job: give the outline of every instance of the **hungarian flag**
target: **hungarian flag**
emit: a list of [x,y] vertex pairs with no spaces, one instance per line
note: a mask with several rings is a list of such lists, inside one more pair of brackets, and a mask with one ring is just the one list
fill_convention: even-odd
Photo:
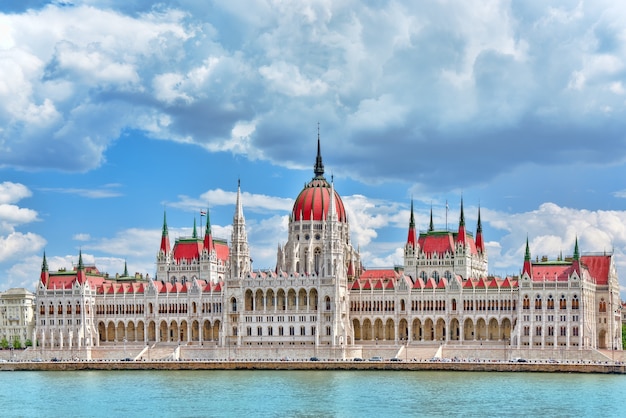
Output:
[[200,215],[202,216],[206,216],[207,212],[205,211],[200,211]]

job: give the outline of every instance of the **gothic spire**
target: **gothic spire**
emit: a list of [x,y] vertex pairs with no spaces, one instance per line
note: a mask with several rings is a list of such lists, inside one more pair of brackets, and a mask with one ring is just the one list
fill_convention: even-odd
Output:
[[207,219],[205,232],[204,243],[204,247],[209,253],[212,251],[213,247],[212,234],[211,230],[210,217],[209,210],[207,207],[206,213]]
[[168,234],[168,229],[166,219],[166,212],[164,211],[163,225],[162,232],[162,237],[160,247],[160,252],[161,250],[166,257],[170,252],[170,244]]
[[194,216],[194,222],[193,229],[192,238],[197,239],[197,233],[196,224],[196,220]]
[[42,272],[45,272],[49,271],[48,268],[48,266],[45,252],[44,250],[43,257],[42,268]]
[[414,214],[413,199],[411,199],[410,220],[408,235],[407,240],[407,245],[412,245],[413,248],[415,248],[417,243],[417,236],[415,228],[415,221]]
[[46,256],[44,250],[43,258],[41,274],[40,275],[40,279],[43,285],[47,287],[49,276],[48,266]]
[[531,256],[529,246],[529,241],[527,236],[526,243],[525,253],[524,260],[522,274],[526,274],[529,275],[527,276],[532,278],[532,267]]
[[478,212],[477,228],[476,239],[476,246],[477,250],[484,253],[485,249],[484,246],[484,242],[482,234],[482,229],[481,216],[480,207],[479,205]]
[[430,220],[428,232],[432,232],[434,231],[433,214],[432,204],[431,203],[430,214]]
[[317,149],[317,153],[316,160],[314,168],[314,173],[316,178],[320,178],[323,177],[324,171],[324,167],[322,161],[320,142],[319,123],[318,126],[318,130]]
[[459,224],[460,228],[462,225],[464,228],[465,224],[464,212],[463,203],[463,199],[461,196],[460,218]]
[[573,257],[574,260],[579,261],[580,259],[579,249],[578,240],[578,239],[576,235],[575,244],[575,245]]

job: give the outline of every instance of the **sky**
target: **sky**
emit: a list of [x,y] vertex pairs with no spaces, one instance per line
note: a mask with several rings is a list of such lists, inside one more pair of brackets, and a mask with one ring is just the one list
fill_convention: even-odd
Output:
[[81,251],[85,261],[113,275],[125,269],[153,276],[165,212],[171,240],[190,235],[195,222],[202,227],[201,210],[209,210],[213,235],[229,239],[239,179],[254,269],[275,268],[277,246],[286,242],[288,214],[299,191],[313,177],[318,131],[327,178],[331,177],[348,210],[353,245],[359,248],[365,268],[402,265],[412,198],[418,228],[427,229],[431,207],[436,228],[457,229],[461,198],[468,228],[475,231],[479,206],[492,275],[519,275],[527,237],[533,257],[571,255],[577,237],[582,253],[614,253],[624,298],[626,294],[626,15],[626,4],[612,1],[326,1],[173,0],[160,3],[135,0],[25,0],[0,4],[0,290],[16,287],[36,288],[44,252],[51,270],[73,267]]

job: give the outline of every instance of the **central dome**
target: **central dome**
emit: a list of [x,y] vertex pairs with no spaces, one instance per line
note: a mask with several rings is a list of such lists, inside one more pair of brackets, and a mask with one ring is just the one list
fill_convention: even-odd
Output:
[[347,222],[344,205],[339,195],[323,176],[324,172],[320,150],[320,142],[318,136],[318,145],[316,161],[314,168],[315,177],[307,184],[297,197],[292,210],[292,221],[322,221],[328,219],[328,214],[331,204],[331,191],[334,191],[335,208],[339,222]]

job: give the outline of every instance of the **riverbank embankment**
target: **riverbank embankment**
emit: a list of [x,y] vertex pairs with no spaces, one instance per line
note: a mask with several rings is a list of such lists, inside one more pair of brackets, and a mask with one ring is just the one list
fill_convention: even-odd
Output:
[[93,370],[111,371],[116,370],[352,370],[421,371],[455,371],[478,372],[524,372],[626,374],[626,364],[597,363],[552,363],[484,362],[445,362],[413,361],[403,362],[381,361],[365,361],[361,362],[347,361],[62,361],[58,362],[50,361],[34,362],[8,362],[0,364],[0,371],[70,371]]

